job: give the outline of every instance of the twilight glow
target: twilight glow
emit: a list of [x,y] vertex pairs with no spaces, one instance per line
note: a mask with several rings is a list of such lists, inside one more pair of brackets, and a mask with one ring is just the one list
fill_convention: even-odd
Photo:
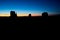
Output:
[[58,0],[0,0],[0,16],[5,16],[3,15],[8,16],[9,16],[10,11],[15,11],[16,12],[18,16],[24,16],[25,15],[26,16],[31,13],[33,16],[37,16],[42,14],[40,13],[47,12],[50,14],[59,14],[60,12],[60,1]]

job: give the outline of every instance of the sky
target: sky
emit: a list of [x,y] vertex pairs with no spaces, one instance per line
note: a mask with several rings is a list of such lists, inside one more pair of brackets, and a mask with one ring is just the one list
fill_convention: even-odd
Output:
[[40,14],[44,12],[48,12],[50,14],[59,14],[60,12],[60,1],[58,0],[0,0],[0,14],[9,14],[11,12],[9,11],[14,11],[19,14],[31,14],[29,13],[34,14]]

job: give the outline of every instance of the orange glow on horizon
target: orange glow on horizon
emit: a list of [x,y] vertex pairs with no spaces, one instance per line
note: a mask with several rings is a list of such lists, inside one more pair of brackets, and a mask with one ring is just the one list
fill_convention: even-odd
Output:
[[[17,14],[17,16],[29,16],[29,14]],[[1,17],[6,16],[10,16],[10,14],[0,14]],[[41,14],[31,14],[31,16],[41,16]]]
[[0,16],[10,16],[10,14],[0,14]]

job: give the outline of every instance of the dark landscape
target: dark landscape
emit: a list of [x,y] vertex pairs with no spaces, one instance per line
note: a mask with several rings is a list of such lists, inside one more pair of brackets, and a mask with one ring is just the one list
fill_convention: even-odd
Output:
[[[23,17],[17,17],[17,16],[14,11],[12,11],[10,12],[11,16],[9,17],[0,17],[0,32],[14,33],[17,32],[50,32],[48,31],[56,28],[56,30],[59,25],[60,19],[60,15],[58,15],[48,16],[48,13],[46,12],[42,13],[42,16],[40,16],[32,17],[30,13],[29,16]],[[54,31],[56,31],[55,29]],[[50,30],[50,28],[51,28],[51,29]]]

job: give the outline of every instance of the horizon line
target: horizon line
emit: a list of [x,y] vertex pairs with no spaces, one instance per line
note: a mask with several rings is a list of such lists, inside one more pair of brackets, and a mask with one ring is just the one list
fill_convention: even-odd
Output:
[[[9,17],[11,15],[9,14],[0,14],[0,17]],[[29,14],[17,14],[17,17],[21,16],[19,17],[23,16],[21,17],[25,16],[29,16]],[[31,14],[31,16],[42,16],[42,14]],[[48,16],[52,16],[57,14],[48,14]]]
[[[17,16],[29,16],[29,14],[17,14]],[[0,14],[1,18],[3,16],[10,16],[10,14]],[[31,16],[43,16],[40,14],[31,14]]]

